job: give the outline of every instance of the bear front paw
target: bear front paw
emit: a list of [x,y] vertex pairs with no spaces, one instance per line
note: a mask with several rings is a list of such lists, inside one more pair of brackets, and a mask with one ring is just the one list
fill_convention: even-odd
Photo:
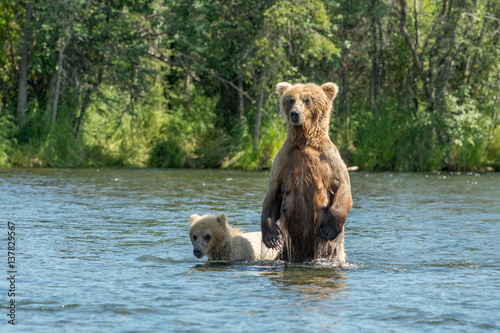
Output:
[[266,223],[263,224],[262,233],[262,240],[267,248],[276,250],[280,249],[282,242],[281,230],[277,224],[269,219],[267,219]]
[[339,235],[340,231],[334,226],[328,225],[324,223],[322,223],[319,229],[319,235],[322,241],[331,241],[333,240]]
[[263,241],[266,247],[270,249],[279,250],[281,246],[282,240],[282,238],[279,232],[271,234],[264,235],[263,237]]

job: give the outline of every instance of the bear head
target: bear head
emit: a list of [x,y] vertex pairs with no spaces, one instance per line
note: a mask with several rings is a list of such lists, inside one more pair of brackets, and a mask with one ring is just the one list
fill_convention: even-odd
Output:
[[193,247],[193,253],[197,258],[201,258],[206,255],[208,255],[218,250],[220,246],[224,244],[230,236],[230,229],[228,223],[228,216],[223,213],[216,216],[211,214],[201,215],[193,214],[190,218],[190,232],[189,230],[190,237]]
[[326,131],[328,134],[332,103],[339,89],[336,84],[329,82],[319,86],[315,84],[300,84],[292,85],[283,81],[276,86],[277,93],[280,99],[280,106],[281,112],[285,115],[287,123],[287,127],[302,135],[307,136],[311,131]]

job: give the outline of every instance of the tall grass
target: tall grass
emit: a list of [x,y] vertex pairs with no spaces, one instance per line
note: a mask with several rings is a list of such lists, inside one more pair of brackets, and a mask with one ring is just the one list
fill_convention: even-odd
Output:
[[[165,94],[160,84],[153,86],[147,97],[140,101],[133,101],[131,96],[108,87],[102,90],[102,98],[93,102],[87,112],[80,141],[75,140],[74,124],[66,115],[74,114],[71,104],[62,104],[57,124],[50,124],[42,111],[31,105],[27,127],[21,132],[17,127],[15,118],[4,111],[0,115],[0,166],[55,167],[92,167],[103,166],[227,168],[238,168],[252,170],[270,168],[274,157],[286,138],[285,120],[281,115],[263,114],[258,147],[254,150],[252,137],[255,106],[250,105],[245,119],[218,119],[218,98],[207,96],[201,88],[194,88],[187,94]],[[397,99],[387,96],[381,97],[376,112],[363,105],[351,118],[351,141],[344,140],[345,132],[341,128],[335,142],[350,162],[366,170],[421,171],[444,170],[474,170],[482,166],[500,167],[500,126],[484,115],[495,111],[483,110],[468,94],[468,90],[464,89],[445,96],[439,113],[429,113],[422,104],[419,110],[399,106]]]
[[497,140],[496,133],[491,137],[486,129],[490,127],[490,119],[484,116],[485,112],[480,112],[476,101],[469,97],[468,90],[464,89],[451,94],[446,94],[439,109],[433,113],[428,112],[423,104],[418,111],[398,106],[398,102],[388,97],[383,98],[376,114],[370,110],[363,110],[364,117],[356,123],[354,143],[355,149],[355,163],[366,170],[423,171],[446,170],[453,171],[474,170],[486,163],[488,144],[489,140]]
[[0,166],[10,166],[10,156],[13,151],[17,141],[16,142],[15,136],[17,129],[14,118],[10,115],[0,114]]

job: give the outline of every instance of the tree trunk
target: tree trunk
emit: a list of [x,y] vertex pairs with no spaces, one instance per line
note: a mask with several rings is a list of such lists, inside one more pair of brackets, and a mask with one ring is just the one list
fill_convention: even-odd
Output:
[[378,39],[377,32],[377,21],[375,8],[375,4],[372,4],[372,65],[370,85],[370,100],[371,108],[375,116],[375,122],[378,122],[377,102],[378,88],[378,82],[379,68],[378,59],[379,61],[377,39]]
[[[341,88],[340,108],[342,108],[344,112],[345,117],[346,141],[348,144],[349,140],[349,110],[348,89],[347,82],[348,78],[347,63],[347,50],[345,47],[342,49],[341,60],[341,82],[342,90]],[[339,141],[341,137],[337,137],[337,141]],[[341,131],[338,131],[339,136]]]
[[90,102],[91,88],[87,88],[84,99],[81,108],[80,115],[78,119],[78,122],[76,135],[75,142],[79,141],[83,125],[84,119],[89,102]]
[[[478,51],[474,51],[474,56],[473,56],[471,64],[468,63],[464,74],[465,74],[466,80],[466,85],[469,85],[472,74],[473,72],[474,74],[474,69],[478,54]],[[485,30],[486,24],[486,20],[484,19],[483,18],[481,31],[478,39],[475,44],[478,48],[481,45]],[[488,1],[486,8],[486,12],[489,12],[490,8],[491,1]]]
[[257,114],[254,127],[253,140],[253,147],[254,151],[257,151],[259,145],[260,129],[262,110],[264,95],[264,88],[262,88],[259,92],[257,104]]
[[[78,119],[77,133],[76,134],[75,142],[78,142],[80,138],[81,133],[83,126],[86,110],[88,106],[88,102],[89,98],[88,99],[86,95],[86,100],[82,105],[80,115]],[[90,93],[87,95],[90,96]]]
[[238,95],[238,99],[239,103],[238,104],[238,112],[240,121],[243,121],[244,119],[244,97],[242,91],[243,93],[243,81],[241,77],[238,77],[238,89],[239,87]]
[[[342,129],[342,125],[346,126],[345,127],[346,135],[346,143],[349,144],[349,111],[348,88],[348,54],[349,50],[345,43],[348,39],[348,30],[349,28],[348,15],[343,15],[342,22],[342,37],[343,42],[342,44],[340,64],[341,69],[339,103],[339,111],[338,109],[339,119],[338,126],[339,127],[335,126],[336,130],[336,142],[341,141]],[[347,1],[343,3],[342,11],[346,14],[350,12],[351,3]],[[341,115],[345,115],[344,124],[342,122]]]
[[415,23],[416,39],[416,45],[418,46],[420,43],[420,33],[419,29],[418,12],[418,0],[414,0]]
[[381,20],[378,20],[378,46],[379,44],[378,54],[379,58],[378,62],[379,66],[379,77],[378,81],[379,91],[385,80],[386,74],[386,68],[384,52],[383,32]]
[[[91,86],[87,88],[82,105],[79,118],[78,117],[78,122],[75,140],[75,142],[78,142],[80,138],[82,130],[85,117],[86,111],[90,102],[90,98],[93,91],[98,88],[102,81],[103,71],[103,70],[102,66],[99,70],[97,78],[95,82]],[[103,56],[101,54],[101,62],[102,60]]]
[[51,78],[49,84],[49,89],[48,93],[46,106],[45,111],[45,115],[46,119],[50,119],[53,110],[55,95],[56,87],[57,75],[57,71],[55,71],[51,76]]
[[431,85],[432,81],[429,83],[429,78],[426,74],[423,65],[417,52],[415,47],[411,41],[405,26],[406,24],[406,0],[400,0],[401,8],[401,14],[400,29],[406,43],[410,49],[413,58],[413,62],[416,69],[423,83],[425,95],[426,95],[428,105],[427,106],[428,110],[434,111],[434,100]]
[[191,90],[191,76],[189,72],[186,74],[185,87],[185,95],[188,95],[189,97]]
[[55,125],[57,114],[58,103],[60,92],[60,88],[62,76],[64,52],[69,43],[71,39],[71,32],[70,34],[65,41],[61,47],[58,58],[58,63],[57,78],[54,97],[54,103],[52,112],[51,123]]
[[31,35],[31,22],[33,14],[33,8],[31,2],[26,2],[26,16],[24,24],[23,33],[23,39],[21,51],[20,71],[19,80],[18,103],[17,108],[17,112],[18,124],[20,128],[24,128],[26,121],[27,93],[28,74],[29,56],[29,46]]

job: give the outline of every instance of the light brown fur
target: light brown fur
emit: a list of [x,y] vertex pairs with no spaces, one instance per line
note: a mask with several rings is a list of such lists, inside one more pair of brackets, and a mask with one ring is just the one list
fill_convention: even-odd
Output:
[[[298,84],[293,86],[287,83],[279,83],[276,89],[280,98],[281,110],[286,117],[287,131],[287,139],[274,159],[269,179],[269,190],[264,201],[261,222],[263,241],[268,248],[277,248],[283,243],[283,259],[294,262],[300,262],[320,258],[330,258],[345,262],[344,241],[344,224],[352,205],[349,175],[337,149],[329,137],[329,130],[331,107],[338,90],[334,83],[325,83],[321,87],[313,84]],[[279,219],[280,226],[276,225]]]
[[206,255],[211,260],[238,261],[273,260],[277,257],[279,251],[266,248],[261,241],[262,237],[260,232],[254,232],[246,233],[239,229],[231,227],[228,223],[228,218],[226,214],[212,215],[201,215],[193,214],[190,218],[190,238],[193,245],[193,252],[196,257],[201,258]]

